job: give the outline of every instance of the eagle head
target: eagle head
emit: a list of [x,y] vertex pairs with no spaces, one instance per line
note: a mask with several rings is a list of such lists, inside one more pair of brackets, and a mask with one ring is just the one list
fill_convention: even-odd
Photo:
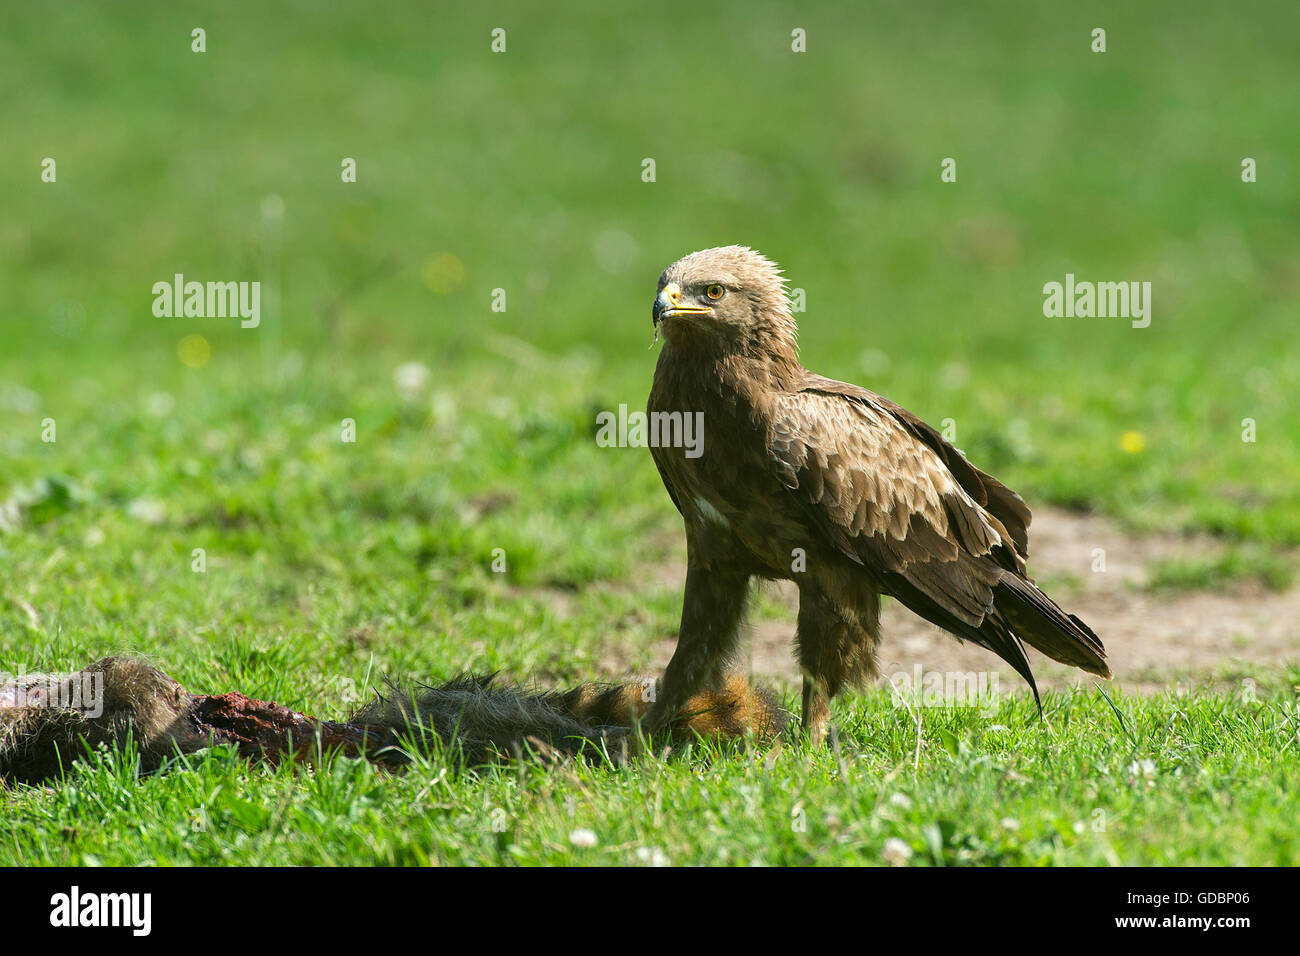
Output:
[[653,323],[669,343],[712,340],[734,350],[794,350],[796,326],[792,316],[781,271],[775,263],[748,247],[733,245],[694,252],[673,263],[661,274],[652,310]]

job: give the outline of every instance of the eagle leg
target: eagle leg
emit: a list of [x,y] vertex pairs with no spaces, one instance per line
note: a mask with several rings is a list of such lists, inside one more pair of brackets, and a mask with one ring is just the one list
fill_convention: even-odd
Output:
[[677,647],[664,673],[656,698],[644,720],[645,729],[652,734],[666,730],[694,694],[707,687],[714,688],[720,685],[726,663],[736,645],[748,592],[749,574],[704,568],[689,561],[684,591],[683,608]]
[[805,583],[800,585],[800,600],[796,639],[803,678],[802,712],[804,733],[814,747],[824,744],[829,726],[831,699],[846,685],[857,685],[876,674],[877,668],[875,655],[879,640],[879,592],[847,588],[831,597],[818,585]]

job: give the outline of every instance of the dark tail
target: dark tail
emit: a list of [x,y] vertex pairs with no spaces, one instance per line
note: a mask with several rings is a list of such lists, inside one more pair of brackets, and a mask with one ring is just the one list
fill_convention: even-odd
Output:
[[1008,573],[994,590],[995,609],[1019,638],[1056,661],[1078,667],[1085,671],[1106,678],[1111,677],[1104,646],[1095,633],[1080,618],[1064,611],[1030,581]]

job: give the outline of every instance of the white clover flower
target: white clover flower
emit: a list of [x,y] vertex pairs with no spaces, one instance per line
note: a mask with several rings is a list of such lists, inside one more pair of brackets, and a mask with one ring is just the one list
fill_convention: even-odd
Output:
[[397,367],[394,373],[394,384],[398,392],[404,399],[411,400],[418,399],[428,388],[432,380],[431,371],[421,362],[407,362]]
[[636,857],[639,862],[655,867],[663,867],[668,865],[668,858],[662,849],[658,847],[639,847],[636,851]]
[[885,841],[882,854],[886,862],[893,866],[905,866],[913,854],[911,847],[904,841],[894,836]]

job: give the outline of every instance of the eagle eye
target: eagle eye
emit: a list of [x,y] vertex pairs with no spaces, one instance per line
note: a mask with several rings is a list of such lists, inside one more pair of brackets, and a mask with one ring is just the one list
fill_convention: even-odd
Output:
[[726,291],[724,287],[720,284],[715,283],[707,286],[705,293],[708,298],[715,301],[719,300],[724,296]]

